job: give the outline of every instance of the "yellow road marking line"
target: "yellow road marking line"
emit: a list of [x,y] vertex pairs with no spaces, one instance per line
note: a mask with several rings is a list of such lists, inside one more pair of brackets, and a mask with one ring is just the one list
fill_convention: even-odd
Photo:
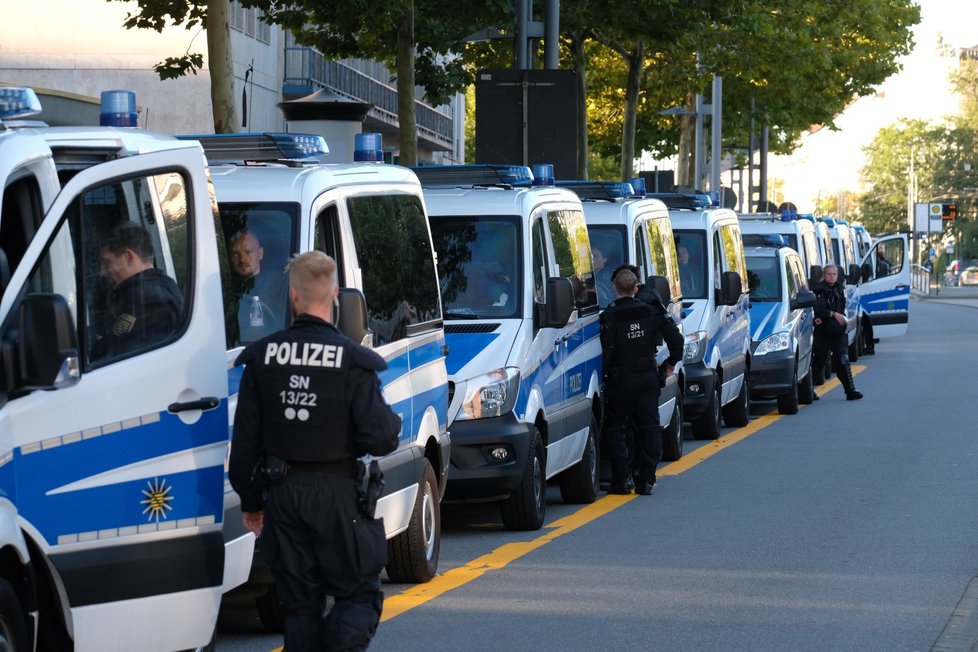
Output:
[[[585,525],[635,499],[637,495],[615,495],[609,494],[593,503],[544,526],[546,533],[530,541],[507,543],[487,554],[437,576],[427,583],[413,586],[384,600],[382,622],[395,618],[410,610],[477,579],[487,572],[502,569],[514,561],[564,535]],[[687,454],[680,459],[657,470],[657,476],[678,475],[699,464],[724,449],[764,429],[785,416],[773,411],[753,419],[749,424]],[[841,384],[837,379],[831,379],[815,389],[823,395]],[[852,365],[853,376],[867,368],[862,365]],[[279,646],[271,652],[282,652],[283,648]]]

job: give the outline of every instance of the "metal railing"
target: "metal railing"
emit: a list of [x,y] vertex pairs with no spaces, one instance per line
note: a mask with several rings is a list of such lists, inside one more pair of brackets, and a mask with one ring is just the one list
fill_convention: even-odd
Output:
[[911,264],[911,289],[925,295],[930,295],[932,286],[936,288],[932,283],[932,273],[926,268],[918,264]]
[[[324,87],[353,100],[370,103],[374,106],[370,111],[370,116],[395,127],[399,125],[397,92],[395,88],[340,61],[329,60],[312,48],[289,45],[286,49],[284,85],[306,87],[312,90]],[[419,136],[447,149],[452,149],[454,141],[454,120],[451,116],[420,101],[415,101],[415,119]]]

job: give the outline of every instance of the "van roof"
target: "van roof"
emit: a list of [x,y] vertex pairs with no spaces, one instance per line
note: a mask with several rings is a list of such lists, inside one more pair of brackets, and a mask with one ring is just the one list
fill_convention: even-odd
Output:
[[633,199],[617,202],[593,202],[587,201],[583,203],[586,221],[590,225],[622,225],[630,223],[639,217],[651,216],[669,218],[669,213],[665,205],[657,199]]
[[696,228],[705,229],[711,226],[715,223],[722,222],[724,223],[731,222],[739,224],[736,213],[730,209],[720,208],[713,208],[702,210],[669,210],[669,215],[674,229],[687,229]]
[[295,167],[279,164],[239,165],[223,165],[211,166],[210,170],[219,202],[262,201],[311,201],[324,191],[338,187],[373,184],[410,186],[413,192],[420,193],[420,186],[415,175],[409,169],[398,166],[368,163],[369,164],[318,164]]
[[569,190],[550,186],[507,188],[496,187],[456,188],[424,188],[424,194],[429,216],[500,215],[519,215],[528,216],[536,206],[549,203],[563,203],[581,207],[581,203],[577,195]]

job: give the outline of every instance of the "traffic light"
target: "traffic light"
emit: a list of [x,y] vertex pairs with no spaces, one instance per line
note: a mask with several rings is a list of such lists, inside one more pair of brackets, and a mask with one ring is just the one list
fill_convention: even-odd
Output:
[[957,216],[957,208],[956,203],[943,203],[942,206],[942,220],[955,220]]

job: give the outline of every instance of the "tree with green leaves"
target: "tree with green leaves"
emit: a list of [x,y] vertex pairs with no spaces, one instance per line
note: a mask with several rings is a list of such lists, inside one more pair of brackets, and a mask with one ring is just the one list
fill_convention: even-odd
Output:
[[[201,29],[206,31],[208,64],[210,70],[212,114],[215,133],[233,132],[238,124],[235,102],[229,15],[230,0],[106,0],[110,2],[136,2],[136,10],[128,13],[123,25],[127,29],[139,28],[150,29],[160,32],[166,27],[183,25],[187,30]],[[188,51],[180,56],[168,57],[154,67],[162,80],[179,78],[189,73],[196,74],[203,66],[203,55]]]

